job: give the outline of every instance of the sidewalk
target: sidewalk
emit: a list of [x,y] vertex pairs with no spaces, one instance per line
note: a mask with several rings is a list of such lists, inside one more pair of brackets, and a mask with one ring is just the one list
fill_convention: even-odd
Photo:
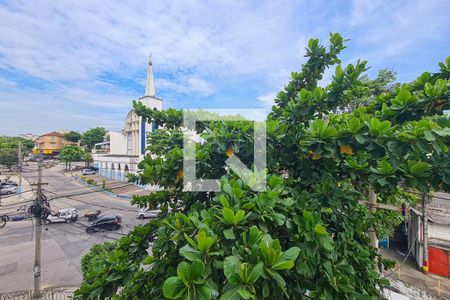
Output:
[[[133,195],[141,195],[139,196],[149,195],[152,191],[147,190],[132,183],[115,180],[104,177],[97,174],[93,175],[81,175],[81,171],[67,171],[62,173],[65,175],[76,178],[83,184],[100,189],[103,189],[105,192],[113,194],[117,197],[131,199]],[[82,177],[86,180],[81,180]],[[89,183],[86,181],[90,181]]]
[[396,265],[393,269],[383,272],[390,279],[397,279],[405,283],[405,285],[421,289],[426,290],[435,297],[440,297],[440,299],[450,299],[450,278],[431,274],[425,274],[421,271],[418,268],[409,257],[405,263],[401,265],[405,257],[401,255],[395,250],[391,249],[380,249],[384,258],[390,259],[396,261]]

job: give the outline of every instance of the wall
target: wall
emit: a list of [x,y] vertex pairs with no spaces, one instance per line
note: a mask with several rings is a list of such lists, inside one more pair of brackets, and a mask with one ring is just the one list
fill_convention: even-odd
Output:
[[35,148],[32,152],[36,154],[39,153],[39,149],[43,149],[46,155],[45,150],[49,151],[50,150],[55,151],[59,151],[63,146],[64,142],[64,138],[59,136],[47,135],[43,136],[40,136],[36,142],[35,144]]
[[127,148],[126,150],[127,145],[126,136],[123,135],[122,132],[111,131],[109,132],[110,136],[110,154],[115,155],[126,155],[127,153]]
[[438,238],[438,239],[450,241],[450,225],[437,224],[435,223],[429,222],[429,237],[432,238]]

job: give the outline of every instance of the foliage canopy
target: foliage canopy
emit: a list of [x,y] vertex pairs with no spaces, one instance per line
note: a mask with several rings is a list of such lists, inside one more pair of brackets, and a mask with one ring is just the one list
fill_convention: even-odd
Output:
[[[221,174],[221,193],[183,192],[182,113],[174,108],[161,111],[148,109],[139,102],[133,103],[137,113],[149,121],[162,126],[150,138],[149,154],[141,164],[142,174],[134,179],[144,184],[157,184],[165,189],[147,196],[135,196],[133,202],[142,207],[161,208],[161,216],[144,225],[135,227],[129,235],[120,239],[108,256],[96,260],[84,274],[83,284],[77,292],[80,298],[199,299],[300,299],[306,296],[319,299],[349,299],[378,298],[379,289],[389,282],[372,268],[377,260],[379,269],[392,266],[371,247],[366,234],[373,221],[382,227],[390,225],[381,218],[375,220],[359,202],[367,197],[369,186],[377,192],[380,202],[395,203],[411,201],[407,191],[429,192],[435,190],[450,191],[450,162],[448,158],[450,139],[450,119],[442,113],[450,107],[450,58],[439,64],[440,72],[432,74],[425,72],[412,83],[390,86],[391,79],[379,89],[373,88],[374,82],[363,76],[368,66],[364,60],[343,67],[337,55],[345,48],[343,38],[338,34],[330,34],[330,47],[322,46],[317,39],[310,40],[306,52],[308,60],[278,95],[267,121],[268,174],[266,191],[257,193],[248,188],[235,174],[226,171],[223,167],[226,156],[236,154],[249,167],[252,163],[252,148],[253,128],[250,122],[203,122],[196,130],[205,142],[196,144],[197,178],[214,178]],[[335,72],[331,82],[325,87],[317,86],[325,70],[335,65]],[[347,109],[353,102],[365,99],[358,108]]]
[[102,127],[96,127],[88,130],[82,134],[81,139],[82,143],[88,147],[88,149],[92,149],[95,144],[98,143],[103,142],[106,134],[106,130]]
[[79,147],[75,146],[64,146],[60,151],[59,156],[58,154],[58,159],[66,163],[66,169],[68,165],[70,170],[70,166],[71,162],[83,160],[82,159],[84,155],[84,151]]

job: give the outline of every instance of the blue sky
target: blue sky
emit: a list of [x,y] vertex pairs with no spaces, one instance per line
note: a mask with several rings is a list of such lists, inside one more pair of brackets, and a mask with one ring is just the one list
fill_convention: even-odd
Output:
[[[374,77],[379,69],[388,68],[398,72],[398,81],[411,81],[423,71],[436,71],[438,62],[450,55],[450,6],[447,0],[371,1],[365,0],[343,1],[143,1],[55,1],[49,0],[21,1],[0,1],[0,134],[13,135],[27,132],[38,134],[61,129],[82,131],[97,126],[120,131],[132,100],[141,96],[144,88],[148,55],[152,51],[157,95],[163,98],[165,107],[188,108],[267,108],[278,91],[288,82],[291,71],[299,70],[308,38],[317,37],[326,42],[329,32],[339,32],[350,40],[342,56],[343,64],[354,63],[358,58],[368,60],[371,67],[369,75]],[[325,84],[333,70],[326,72]]]

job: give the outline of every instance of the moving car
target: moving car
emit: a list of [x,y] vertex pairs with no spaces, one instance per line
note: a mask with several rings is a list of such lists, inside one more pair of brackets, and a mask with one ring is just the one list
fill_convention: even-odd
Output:
[[77,221],[78,217],[78,211],[74,208],[66,208],[68,209],[63,209],[59,210],[56,214],[50,214],[44,222],[47,224],[53,223],[72,222]]
[[92,169],[88,169],[86,168],[82,170],[82,175],[91,175],[96,174],[96,171]]
[[117,230],[121,228],[122,220],[121,216],[117,215],[104,215],[87,227],[86,230],[87,233],[91,234],[98,231],[102,231],[106,230],[111,231]]
[[158,215],[161,211],[159,210],[151,210],[148,208],[141,208],[143,209],[139,209],[136,214],[137,218],[141,219],[157,217]]
[[0,187],[0,194],[3,195],[8,195],[15,194],[17,191],[18,187],[13,185],[3,185],[1,186]]

